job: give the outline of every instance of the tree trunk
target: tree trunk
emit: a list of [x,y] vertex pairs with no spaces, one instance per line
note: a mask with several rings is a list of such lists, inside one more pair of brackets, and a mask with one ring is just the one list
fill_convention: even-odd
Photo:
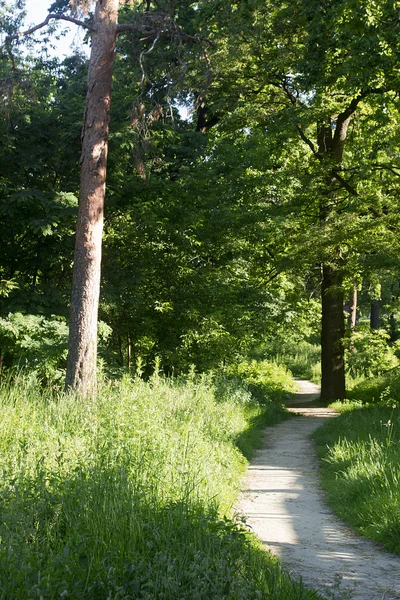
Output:
[[379,329],[380,323],[380,301],[379,299],[375,299],[371,301],[370,314],[370,328],[373,329]]
[[97,0],[95,12],[95,30],[92,35],[92,41],[88,80],[88,86],[82,140],[81,171],[79,206],[74,259],[68,357],[67,362],[66,389],[75,389],[85,395],[94,393],[96,386],[97,338],[97,326],[100,283],[101,253],[105,188],[113,61],[117,30],[119,0]]
[[[322,290],[321,349],[321,370],[322,374],[321,387],[321,400],[325,402],[332,400],[345,398],[345,379],[344,356],[344,315],[343,311],[344,301],[344,295],[341,289],[342,279],[340,272],[341,255],[339,247],[336,256],[332,255],[332,260],[337,263],[337,267],[323,266]],[[360,94],[348,107],[333,120],[327,123],[321,123],[318,129],[317,138],[319,159],[327,165],[327,175],[325,183],[325,189],[321,199],[320,208],[320,217],[321,225],[325,223],[332,210],[332,201],[337,195],[337,183],[347,185],[334,166],[341,164],[349,125],[352,117],[362,97]]]
[[348,310],[349,312],[347,321],[350,337],[348,348],[349,352],[354,352],[354,340],[352,339],[352,335],[356,325],[357,319],[357,300],[358,302],[357,284],[354,282],[349,298]]
[[131,349],[132,351],[131,340],[130,336],[128,333],[127,340],[127,368],[130,369],[131,367]]
[[323,266],[322,293],[322,318],[321,341],[321,367],[322,371],[321,390],[321,401],[328,402],[332,400],[345,398],[344,344],[343,346],[344,330],[344,315],[343,311],[344,295],[340,286],[341,282],[338,272],[325,265]]
[[349,307],[348,326],[351,332],[355,328],[357,320],[357,304],[358,298],[357,285],[358,284],[354,283],[350,294],[349,301]]

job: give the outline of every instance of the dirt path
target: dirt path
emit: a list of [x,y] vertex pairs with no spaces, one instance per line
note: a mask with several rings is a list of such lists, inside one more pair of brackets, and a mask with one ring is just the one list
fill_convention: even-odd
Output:
[[324,496],[319,487],[317,462],[310,434],[328,418],[335,416],[334,411],[319,406],[317,401],[319,388],[310,382],[299,382],[300,390],[289,403],[290,410],[304,415],[265,430],[264,446],[257,454],[249,468],[238,511],[246,516],[247,524],[269,549],[280,557],[286,569],[296,577],[301,577],[306,586],[316,589],[327,598],[361,600],[389,600],[400,599],[400,557],[382,551],[374,544],[363,539],[354,533],[331,513],[324,500]]

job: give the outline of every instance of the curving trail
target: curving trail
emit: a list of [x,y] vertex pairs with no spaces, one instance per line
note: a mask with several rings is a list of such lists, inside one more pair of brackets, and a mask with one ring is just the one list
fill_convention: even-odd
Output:
[[264,443],[249,467],[242,494],[237,509],[245,516],[247,524],[269,549],[280,557],[285,567],[296,578],[301,578],[306,586],[317,590],[328,598],[360,600],[391,600],[400,599],[400,557],[386,552],[373,543],[361,538],[334,516],[324,501],[324,495],[319,486],[318,464],[310,434],[327,419],[335,416],[335,412],[318,404],[319,387],[309,381],[299,381],[299,392],[290,400],[289,409],[301,416],[265,430]]

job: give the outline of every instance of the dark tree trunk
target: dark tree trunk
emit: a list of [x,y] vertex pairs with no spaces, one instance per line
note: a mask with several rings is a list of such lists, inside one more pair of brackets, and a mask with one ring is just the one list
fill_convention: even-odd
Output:
[[[332,255],[332,262],[337,264],[336,268],[323,265],[323,273],[321,294],[322,298],[321,347],[321,370],[322,374],[321,387],[321,401],[328,402],[332,400],[345,398],[344,334],[345,330],[344,314],[343,310],[344,302],[344,295],[341,288],[342,280],[339,266],[342,261],[340,249],[338,247],[336,255]],[[323,225],[332,211],[332,201],[337,196],[338,182],[342,186],[349,187],[336,168],[342,161],[348,129],[352,117],[363,96],[360,95],[350,103],[348,107],[333,120],[328,123],[323,123],[319,126],[317,138],[318,146],[318,159],[327,166],[324,195],[322,194],[320,206],[320,220]],[[356,193],[353,189],[351,193]]]
[[344,357],[344,347],[343,343],[345,324],[343,308],[344,299],[344,295],[340,286],[341,280],[339,273],[328,266],[323,266],[322,297],[321,364],[322,373],[321,388],[321,401],[328,402],[337,399],[341,399],[345,398],[345,380]]
[[373,329],[379,329],[380,325],[380,313],[381,303],[379,299],[376,299],[371,301],[370,314],[370,328]]
[[96,385],[97,340],[97,327],[100,286],[101,251],[103,223],[103,212],[105,191],[112,76],[115,43],[117,35],[118,0],[98,0],[95,12],[95,28],[93,34],[88,79],[88,84],[82,142],[80,194],[74,261],[68,357],[67,364],[66,389],[76,389],[84,395],[94,393]]

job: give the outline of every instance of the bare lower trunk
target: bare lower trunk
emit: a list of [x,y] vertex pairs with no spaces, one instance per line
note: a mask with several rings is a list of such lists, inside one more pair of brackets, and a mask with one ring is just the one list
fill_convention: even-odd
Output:
[[321,384],[321,401],[328,402],[332,400],[345,398],[345,376],[344,353],[343,339],[344,335],[344,316],[343,309],[344,295],[340,286],[341,282],[339,274],[330,267],[324,266],[323,269],[322,292],[322,319],[321,342],[322,353],[321,358],[322,375]]
[[[354,283],[350,294],[349,301],[348,327],[350,332],[350,335],[351,336],[355,328],[357,320],[357,304],[358,298],[357,285],[358,284]],[[348,350],[351,352],[354,352],[354,341],[350,336],[350,339]]]
[[74,260],[68,358],[67,362],[66,389],[76,389],[86,395],[94,392],[96,385],[97,337],[97,326],[100,285],[101,252],[108,141],[113,58],[117,32],[118,0],[98,0],[95,15],[95,31],[92,37],[92,45],[88,78],[88,85],[82,143],[80,195]]
[[128,335],[127,340],[127,366],[129,370],[131,366],[131,349],[132,351],[130,335]]
[[371,301],[370,314],[370,328],[373,329],[379,329],[380,323],[380,304],[381,304],[379,299],[376,299]]

